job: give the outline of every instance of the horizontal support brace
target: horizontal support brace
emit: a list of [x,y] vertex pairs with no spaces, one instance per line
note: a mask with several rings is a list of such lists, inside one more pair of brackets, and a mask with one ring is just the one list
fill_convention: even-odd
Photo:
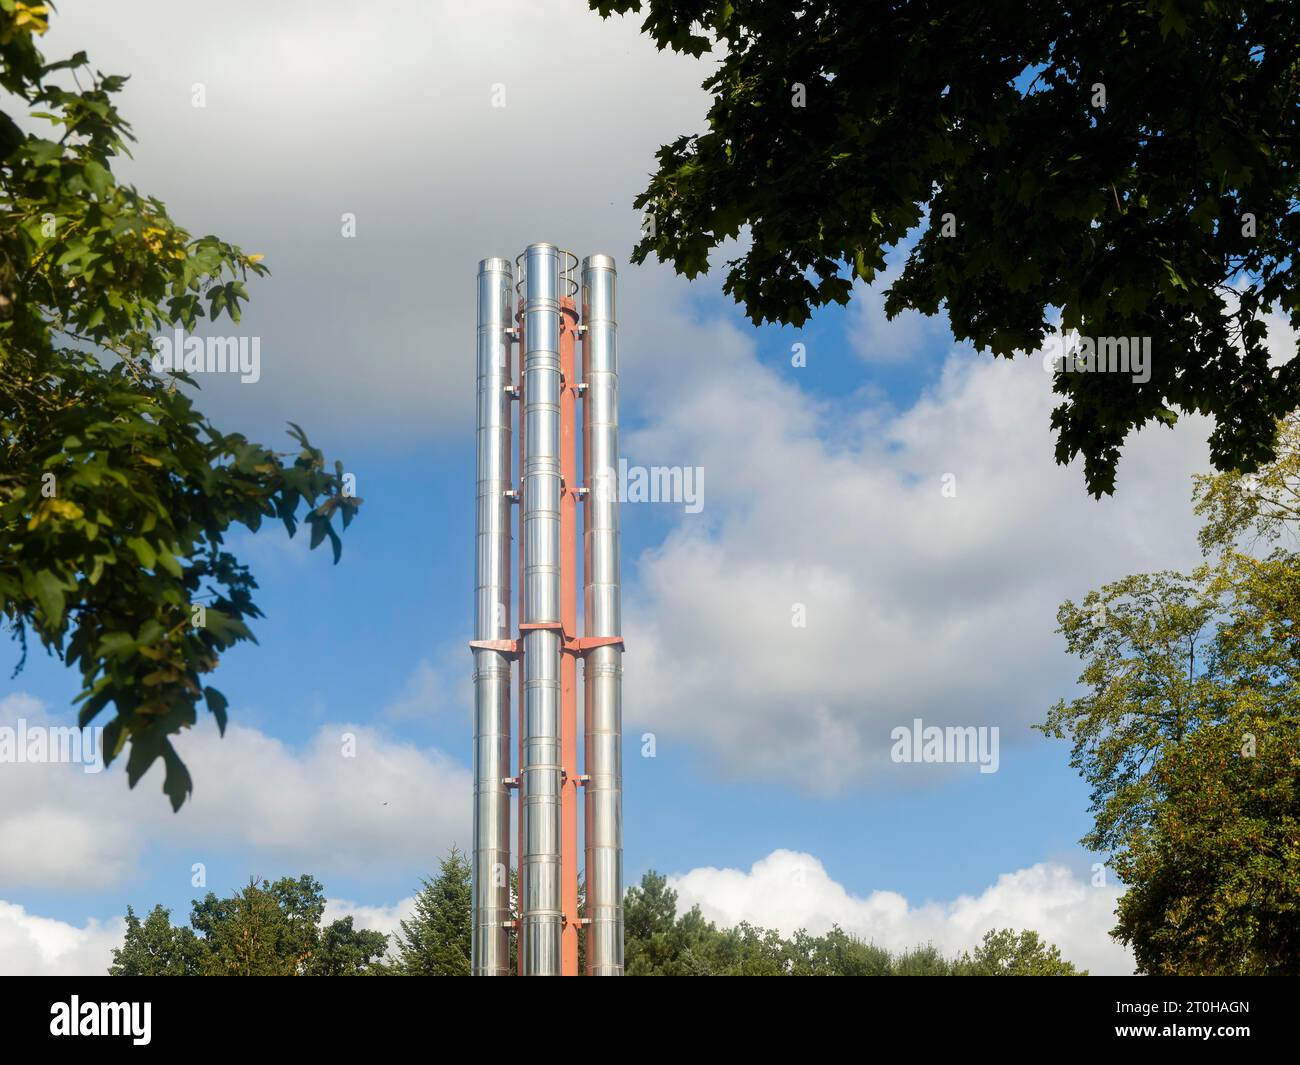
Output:
[[520,651],[517,640],[475,640],[469,641],[469,647],[472,651],[485,650],[494,651],[512,657],[517,656]]
[[623,637],[619,636],[597,637],[588,637],[570,638],[566,639],[564,650],[574,654],[583,655],[599,648],[608,646],[615,647],[621,651],[625,650]]
[[581,656],[599,648],[609,646],[615,647],[621,651],[625,650],[624,638],[620,636],[582,637],[573,637],[564,632],[562,623],[558,621],[545,621],[520,624],[521,640],[480,640],[470,641],[469,645],[472,650],[490,650],[515,657],[522,653],[522,635],[532,631],[549,631],[558,633],[562,639],[562,651]]

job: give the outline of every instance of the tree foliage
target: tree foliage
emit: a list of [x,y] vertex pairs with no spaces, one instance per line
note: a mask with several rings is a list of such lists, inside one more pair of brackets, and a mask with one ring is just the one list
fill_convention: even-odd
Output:
[[1036,931],[1028,930],[1017,933],[1009,928],[987,932],[973,954],[965,953],[952,966],[952,975],[991,976],[1056,976],[1087,975],[1076,970],[1073,964],[1063,959],[1058,948],[1043,941]]
[[704,918],[697,906],[679,915],[677,893],[669,887],[665,877],[652,871],[627,891],[625,899],[625,970],[629,976],[852,976],[921,975],[1084,975],[1034,932],[1006,929],[989,931],[975,951],[949,960],[930,944],[896,954],[835,927],[820,937],[801,930],[789,937],[743,922],[731,929],[720,929]]
[[1205,522],[1200,539],[1208,561],[1189,574],[1165,572],[1127,577],[1062,606],[1058,616],[1069,650],[1084,660],[1082,697],[1055,705],[1043,727],[1049,735],[1072,740],[1072,762],[1092,787],[1094,827],[1082,842],[1111,856],[1111,865],[1129,889],[1120,902],[1115,935],[1132,948],[1141,972],[1152,974],[1300,974],[1300,617],[1300,555],[1289,548],[1300,525],[1295,509],[1296,471],[1300,466],[1300,427],[1293,416],[1279,431],[1279,459],[1254,475],[1223,473],[1198,479],[1194,497]]
[[33,40],[46,29],[47,6],[0,0],[0,85],[19,104],[18,119],[50,134],[25,133],[11,115],[0,111],[0,612],[26,655],[28,634],[81,673],[80,724],[104,723],[104,755],[110,761],[130,745],[126,771],[132,787],[159,758],[165,765],[164,790],[178,809],[193,785],[170,737],[195,723],[200,703],[225,731],[227,699],[205,680],[227,649],[254,636],[246,622],[261,616],[252,596],[255,578],[223,544],[230,531],[278,518],[293,536],[304,505],[313,548],[329,538],[337,562],[342,546],[332,518],[347,526],[360,500],[347,493],[341,464],[332,471],[298,426],[291,426],[296,451],[284,455],[217,428],[194,407],[190,374],[152,372],[153,334],[224,315],[237,324],[249,277],[267,273],[261,259],[213,236],[194,237],[169,219],[163,203],[113,179],[112,167],[132,135],[111,101],[126,79],[97,72],[83,53],[46,63]]
[[1056,308],[1064,327],[1088,336],[1152,337],[1152,375],[1141,385],[1117,373],[1060,373],[1056,379],[1056,458],[1063,464],[1082,454],[1089,490],[1112,492],[1120,449],[1129,431],[1153,420],[1172,424],[1180,411],[1214,415],[1211,451],[1217,469],[1250,469],[1271,458],[1273,422],[1300,403],[1300,366],[1270,367],[1259,312],[1276,305],[1300,327],[1295,265],[1300,238],[1300,9],[1274,0],[1129,0],[1075,4],[880,2],[869,0],[806,0],[785,4],[714,0],[589,0],[600,15],[637,12],[658,47],[719,60],[703,86],[713,97],[704,133],[682,136],[658,150],[658,169],[635,203],[653,222],[633,253],[634,262],[653,254],[690,278],[708,270],[711,251],[739,237],[743,253],[728,262],[725,287],[756,323],[802,324],[815,306],[848,302],[855,279],[871,282],[885,266],[885,253],[922,226],[901,274],[887,289],[886,312],[945,313],[955,336],[1002,357],[1038,349],[1051,332]]
[[415,901],[415,909],[411,919],[400,921],[400,932],[394,935],[397,954],[396,969],[403,975],[446,976],[469,976],[471,969],[471,867],[465,855],[454,846],[447,856],[441,860],[438,874],[433,879],[425,879]]
[[[387,940],[382,933],[354,929],[350,917],[319,928],[324,901],[320,884],[309,876],[250,884],[236,896],[220,899],[211,894],[193,904],[190,928],[174,928],[161,904],[142,923],[128,907],[124,946],[114,950],[110,975],[363,975],[468,976],[471,970],[471,870],[465,855],[453,846],[434,877],[423,881],[411,918],[401,921],[391,957],[383,958]],[[949,960],[930,944],[895,954],[836,928],[818,937],[801,930],[790,937],[746,923],[722,930],[704,918],[697,906],[679,915],[677,895],[664,876],[651,871],[625,894],[625,958],[627,975],[660,976],[717,975],[788,976],[946,975],[1082,975],[1034,932],[990,931],[974,952]]]
[[384,933],[355,928],[351,916],[320,926],[325,904],[321,883],[309,876],[251,883],[233,896],[219,897],[211,893],[193,903],[189,927],[172,927],[168,911],[158,904],[142,923],[128,907],[124,944],[114,950],[109,975],[135,976],[201,975],[212,976],[346,976],[383,974],[388,941]]
[[305,976],[323,976],[391,975],[391,970],[383,960],[388,948],[388,936],[381,932],[355,928],[352,915],[335,920],[321,929],[316,946],[303,970]]
[[192,928],[172,926],[169,911],[158,903],[142,922],[129,905],[125,916],[126,929],[123,946],[114,949],[109,975],[134,976],[193,976],[202,974],[205,945],[195,934]]

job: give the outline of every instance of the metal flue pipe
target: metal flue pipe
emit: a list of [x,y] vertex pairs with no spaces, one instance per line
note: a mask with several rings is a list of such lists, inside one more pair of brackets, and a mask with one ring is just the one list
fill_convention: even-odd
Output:
[[[618,446],[618,378],[615,264],[609,256],[593,255],[584,260],[582,277],[583,363],[583,447],[586,484],[584,532],[584,624],[587,638],[613,638],[621,635]],[[622,646],[612,643],[588,649],[584,661],[584,744],[586,784],[585,852],[586,894],[586,971],[589,976],[622,975],[624,962],[621,753]]]
[[[580,287],[571,278],[579,260],[549,244],[534,244],[517,261],[521,278],[516,286],[508,259],[485,259],[478,268],[478,477],[476,519],[475,706],[472,970],[475,975],[507,975],[509,928],[517,929],[517,971],[522,975],[576,975],[580,936],[585,943],[588,975],[623,975],[621,724],[622,650],[619,573],[618,376],[614,262],[598,254],[583,261]],[[518,787],[519,918],[512,922],[509,888],[510,788]],[[511,638],[510,595],[511,503],[520,507],[517,638]],[[578,910],[577,793],[584,784],[586,913]],[[576,528],[578,499],[583,505],[583,635],[577,635]],[[510,685],[513,661],[519,664],[517,776],[511,777]],[[584,662],[584,772],[577,769],[576,661]],[[511,415],[518,399],[518,491],[511,490]],[[578,397],[582,396],[582,484],[578,483],[575,448]],[[582,381],[577,380],[575,336],[582,336]],[[517,379],[512,373],[511,341],[518,343]]]
[[[510,606],[511,502],[507,493],[510,488],[511,406],[511,327],[514,283],[508,259],[490,258],[480,262],[478,271],[476,566],[474,641],[479,644],[511,640]],[[474,645],[474,782],[472,881],[472,971],[475,975],[508,976],[509,866],[510,793],[506,781],[510,772],[510,658],[503,650]]]
[[524,677],[524,740],[520,779],[523,840],[520,869],[521,923],[523,975],[560,975],[563,919],[561,884],[561,815],[562,769],[560,723],[560,507],[562,484],[560,461],[560,356],[559,250],[550,244],[533,244],[524,253],[525,279],[522,425],[525,441],[522,493],[523,510],[521,528],[524,551],[524,612],[521,622]]

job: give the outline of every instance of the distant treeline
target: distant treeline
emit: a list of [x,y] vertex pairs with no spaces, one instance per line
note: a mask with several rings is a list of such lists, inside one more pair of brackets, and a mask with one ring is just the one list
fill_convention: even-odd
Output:
[[[250,883],[235,895],[219,899],[213,892],[193,903],[189,926],[173,926],[169,911],[159,904],[142,920],[128,907],[124,945],[114,950],[110,976],[263,975],[355,976],[367,975],[462,976],[470,973],[471,888],[469,862],[453,847],[435,877],[423,881],[412,915],[390,939],[383,932],[356,928],[351,916],[322,925],[326,902],[322,884],[309,875]],[[726,930],[705,919],[697,907],[679,916],[676,896],[664,876],[650,871],[625,897],[625,951],[627,975],[845,975],[1084,975],[1033,931],[991,930],[972,951],[947,958],[930,944],[895,954],[837,928],[817,937],[801,931],[790,937],[745,923]]]

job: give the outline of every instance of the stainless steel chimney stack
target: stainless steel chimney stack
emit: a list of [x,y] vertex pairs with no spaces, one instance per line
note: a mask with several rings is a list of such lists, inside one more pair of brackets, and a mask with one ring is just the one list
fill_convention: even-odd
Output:
[[[618,367],[614,261],[607,255],[593,255],[584,260],[582,279],[583,363],[583,468],[587,483],[584,526],[584,624],[587,638],[615,638],[621,634],[618,445]],[[586,786],[585,852],[586,885],[586,971],[589,976],[622,975],[624,960],[621,755],[621,643],[609,643],[587,650],[584,661],[584,739]]]
[[[577,283],[578,258],[550,244],[533,244],[516,261],[518,281],[505,258],[480,262],[478,284],[478,478],[476,524],[475,707],[472,973],[503,976],[510,972],[509,930],[517,930],[517,972],[521,975],[577,975],[580,941],[585,942],[587,975],[624,974],[621,742],[622,651],[619,572],[618,375],[614,261],[605,255],[584,259]],[[509,886],[510,788],[519,789],[517,918],[511,916]],[[520,503],[517,629],[510,629],[511,502]],[[511,776],[510,682],[513,662],[519,666],[518,776]],[[578,800],[584,786],[586,907],[579,911]],[[511,426],[514,401],[519,400],[519,489],[511,488]],[[583,770],[578,769],[577,661],[583,661]],[[582,625],[578,621],[577,527],[579,505],[583,514]],[[518,378],[512,376],[511,345],[519,343]],[[575,353],[579,337],[582,345],[581,368]]]
[[562,635],[560,629],[560,402],[561,380],[559,348],[560,310],[559,249],[549,244],[533,244],[524,252],[525,276],[523,383],[523,428],[525,443],[522,494],[522,535],[524,543],[524,585],[523,648],[525,733],[520,777],[523,837],[520,872],[521,922],[523,975],[561,975],[562,902],[561,897],[561,809],[560,660]]
[[491,258],[480,261],[478,273],[477,391],[476,578],[474,641],[488,646],[474,646],[474,783],[472,878],[472,972],[476,975],[509,975],[508,947],[510,843],[510,795],[506,780],[510,773],[510,656],[490,644],[511,640],[510,611],[511,508],[510,498],[511,401],[511,325],[513,305],[512,267],[508,259]]

